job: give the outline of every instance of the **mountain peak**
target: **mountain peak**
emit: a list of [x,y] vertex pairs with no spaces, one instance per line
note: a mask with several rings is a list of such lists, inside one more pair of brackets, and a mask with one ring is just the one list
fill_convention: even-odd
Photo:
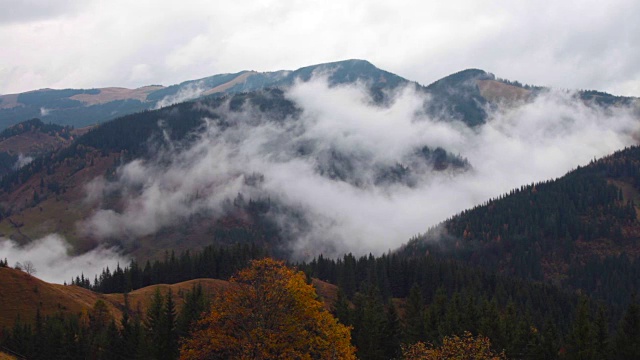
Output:
[[495,80],[495,76],[492,74],[480,69],[470,68],[472,69],[466,69],[447,76],[441,79],[436,81],[428,86],[428,88],[449,87],[464,85],[471,85],[475,86],[475,81],[480,80]]

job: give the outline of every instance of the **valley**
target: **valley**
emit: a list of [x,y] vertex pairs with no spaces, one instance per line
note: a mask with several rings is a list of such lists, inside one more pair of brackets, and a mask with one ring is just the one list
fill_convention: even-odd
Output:
[[[639,271],[640,152],[637,141],[640,130],[638,99],[591,91],[567,91],[524,85],[475,69],[461,71],[425,86],[384,71],[364,60],[351,60],[270,73],[248,71],[214,76],[167,87],[151,86],[138,89],[48,90],[5,99],[2,111],[28,108],[26,101],[45,101],[65,119],[48,115],[7,127],[2,133],[0,147],[8,156],[0,184],[0,246],[9,263],[0,268],[0,327],[12,328],[17,312],[27,324],[41,315],[54,323],[91,310],[102,300],[111,319],[133,316],[144,323],[157,289],[173,295],[178,310],[195,283],[201,285],[208,299],[229,288],[233,274],[264,256],[282,259],[303,272],[337,320],[353,327],[352,341],[360,358],[387,358],[398,355],[400,344],[425,340],[436,341],[464,331],[488,336],[496,348],[515,358],[549,356],[575,350],[579,317],[582,312],[591,326],[607,330],[598,341],[622,342],[620,326],[635,310]],[[100,118],[103,107],[119,101],[138,101],[112,118]],[[33,261],[48,283],[11,267],[15,262]],[[76,129],[73,110],[92,115],[76,123],[91,127]],[[582,336],[595,342],[595,332]]]

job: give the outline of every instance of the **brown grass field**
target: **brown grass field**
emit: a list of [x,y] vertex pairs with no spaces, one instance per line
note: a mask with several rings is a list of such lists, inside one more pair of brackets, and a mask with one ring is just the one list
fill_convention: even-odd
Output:
[[[68,314],[78,314],[91,309],[98,299],[102,299],[106,304],[112,316],[116,319],[121,319],[124,306],[124,294],[101,294],[73,285],[64,285],[47,283],[22,271],[9,268],[0,268],[0,327],[12,327],[18,316],[21,321],[30,323],[34,322],[38,308],[43,316],[52,315],[62,312]],[[197,284],[201,285],[206,294],[212,297],[228,288],[231,284],[225,280],[211,279],[197,279],[170,285],[164,284],[155,285],[139,289],[128,293],[130,308],[144,313],[149,305],[152,297],[158,288],[164,295],[171,289],[178,312],[184,303],[184,296]],[[313,284],[316,288],[319,296],[324,302],[326,308],[330,308],[336,299],[338,287],[313,278]]]

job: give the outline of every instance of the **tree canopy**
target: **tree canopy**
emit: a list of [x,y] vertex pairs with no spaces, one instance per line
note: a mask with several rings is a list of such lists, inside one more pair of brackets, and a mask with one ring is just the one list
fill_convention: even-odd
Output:
[[249,267],[237,273],[231,280],[233,286],[213,301],[210,311],[196,326],[190,337],[181,346],[181,359],[224,358],[253,359],[293,358],[302,359],[355,359],[355,349],[350,343],[351,337],[349,328],[341,324],[326,310],[318,299],[314,288],[306,282],[304,273],[287,268],[283,262],[267,258],[253,261]]

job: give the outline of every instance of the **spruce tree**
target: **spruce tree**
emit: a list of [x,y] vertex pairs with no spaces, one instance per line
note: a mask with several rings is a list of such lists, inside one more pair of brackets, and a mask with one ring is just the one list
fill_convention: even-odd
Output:
[[424,304],[423,296],[418,285],[414,284],[411,289],[407,301],[404,339],[404,343],[411,344],[419,341],[423,341],[425,337]]
[[393,301],[390,301],[386,310],[386,321],[383,328],[382,341],[383,352],[386,359],[396,359],[400,354],[400,347],[402,332],[401,323]]
[[567,358],[572,359],[579,359],[583,360],[590,359],[597,359],[594,347],[595,333],[593,324],[591,320],[589,306],[586,298],[581,298],[576,311],[576,317],[572,325],[572,328],[569,334],[567,345]]
[[163,346],[165,350],[160,359],[171,360],[177,359],[179,355],[178,336],[176,326],[176,310],[175,303],[173,299],[173,294],[171,288],[166,295],[164,309],[163,338]]
[[155,359],[163,359],[165,349],[162,345],[165,340],[164,334],[166,316],[165,315],[165,307],[163,295],[161,293],[159,288],[157,288],[154,294],[150,305],[146,312],[145,325],[147,336],[147,340],[150,345],[150,355]]
[[623,317],[620,321],[615,339],[615,351],[616,359],[636,359],[640,358],[640,305],[639,305],[635,294],[634,294]]

